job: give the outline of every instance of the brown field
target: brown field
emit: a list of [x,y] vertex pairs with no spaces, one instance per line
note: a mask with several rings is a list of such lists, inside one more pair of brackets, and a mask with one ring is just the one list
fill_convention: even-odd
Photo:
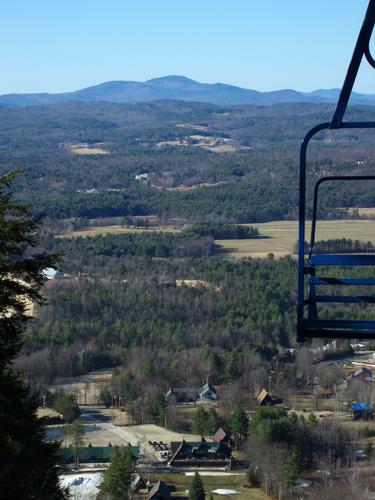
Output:
[[[219,253],[224,256],[238,258],[246,257],[265,258],[269,253],[273,253],[276,258],[280,258],[286,255],[292,255],[297,238],[297,221],[275,221],[266,223],[253,224],[260,232],[263,238],[255,239],[217,240],[216,244],[220,245]],[[338,238],[345,238],[358,239],[366,242],[370,240],[375,243],[375,220],[337,220],[335,221],[318,221],[316,239],[323,240]],[[59,235],[59,237],[94,236],[100,234],[112,234],[160,231],[167,232],[180,232],[173,226],[157,226],[150,228],[129,228],[118,225],[109,225],[107,226],[90,227]],[[309,223],[306,228],[309,229]]]
[[169,146],[180,146],[201,147],[209,150],[216,153],[224,153],[233,152],[239,149],[244,149],[239,147],[235,146],[233,140],[225,138],[217,138],[217,137],[194,134],[195,135],[188,136],[196,142],[190,145],[188,139],[182,139],[166,141],[162,141],[156,144],[157,147]]
[[[221,253],[224,255],[237,258],[246,257],[258,257],[262,258],[272,253],[279,258],[293,253],[293,249],[297,239],[297,231],[298,225],[297,221],[276,221],[267,223],[251,224],[258,229],[264,238],[249,240],[217,240],[217,244],[221,246]],[[345,238],[358,239],[366,242],[370,240],[375,240],[375,221],[365,220],[336,220],[334,221],[318,221],[317,226],[316,240],[325,240],[337,238]],[[310,223],[306,226],[309,230]],[[308,231],[306,236],[309,237]]]
[[337,209],[344,212],[348,212],[349,214],[353,215],[354,212],[357,212],[360,217],[367,218],[375,218],[375,207],[337,207]]
[[68,147],[69,151],[75,154],[82,155],[106,155],[110,154],[110,152],[98,146],[102,145],[100,144],[89,145],[85,143],[81,143],[83,144],[77,144],[69,145]]
[[90,227],[81,229],[67,233],[56,236],[60,238],[81,237],[85,237],[94,236],[102,234],[113,234],[132,233],[155,232],[178,232],[179,230],[170,227],[162,226],[155,227],[151,228],[132,228],[124,227],[117,225],[113,226],[106,226]]
[[214,292],[218,293],[222,291],[221,287],[219,287],[215,286],[208,282],[204,280],[191,279],[187,280],[186,279],[180,280],[182,279],[176,279],[175,282],[177,287],[185,286],[187,287],[196,288],[203,287],[208,289],[212,289]]
[[62,391],[74,395],[78,404],[98,404],[100,400],[100,391],[106,387],[110,386],[112,378],[112,370],[98,370],[81,376],[57,379],[54,382],[48,389],[53,392]]

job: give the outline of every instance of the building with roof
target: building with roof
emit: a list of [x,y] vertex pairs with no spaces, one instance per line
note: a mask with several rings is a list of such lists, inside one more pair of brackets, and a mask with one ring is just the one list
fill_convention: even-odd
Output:
[[219,442],[207,442],[203,436],[199,442],[188,442],[184,440],[179,444],[177,443],[171,443],[171,449],[173,453],[172,457],[168,463],[168,466],[174,468],[189,468],[220,469],[222,470],[231,469],[232,461],[232,452],[231,447],[221,441]]
[[257,404],[260,406],[271,406],[276,404],[280,404],[282,401],[282,399],[271,396],[271,395],[264,387],[259,393],[257,397]]
[[64,273],[62,271],[52,268],[44,268],[42,272],[43,276],[48,279],[60,279],[64,277]]
[[216,432],[213,437],[213,440],[216,442],[222,442],[227,445],[231,447],[235,446],[233,441],[229,435],[221,426]]
[[[89,446],[80,449],[78,453],[78,463],[106,463],[110,462],[111,455],[113,451],[116,447],[109,446],[105,447],[94,447],[89,445]],[[68,464],[75,463],[75,458],[74,451],[72,447],[60,447],[60,454],[63,463]],[[140,450],[138,446],[131,446],[132,453],[135,460],[139,457]],[[118,449],[125,449],[125,446],[119,446]]]
[[358,369],[350,376],[354,379],[361,380],[363,381],[366,380],[370,378],[372,379],[373,378],[373,374],[371,370],[365,367],[362,367]]
[[131,476],[131,483],[130,488],[131,492],[136,493],[140,493],[148,490],[147,485],[145,481],[140,475],[138,472],[134,472]]
[[207,383],[200,388],[169,388],[165,396],[167,403],[184,404],[191,404],[199,402],[209,402],[216,401],[220,398],[214,387]]
[[176,489],[174,485],[169,485],[162,480],[159,480],[151,489],[149,492],[148,496],[148,500],[169,500],[171,497],[171,493],[176,491]]

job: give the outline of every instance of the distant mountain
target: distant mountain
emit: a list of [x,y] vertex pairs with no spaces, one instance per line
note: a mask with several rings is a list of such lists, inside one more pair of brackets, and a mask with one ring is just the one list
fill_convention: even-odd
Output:
[[[263,92],[238,87],[221,83],[209,84],[201,83],[182,76],[166,76],[159,78],[155,78],[145,82],[127,81],[112,81],[72,92],[55,94],[44,93],[26,94],[5,94],[0,96],[0,105],[23,106],[57,103],[68,101],[81,101],[85,102],[104,101],[118,103],[131,103],[146,102],[164,99],[170,99],[206,102],[218,105],[241,105],[245,104],[258,105],[270,105],[278,103],[317,102],[329,103],[336,102],[339,94],[339,89],[321,89],[308,93],[300,92],[290,89]],[[375,105],[375,94],[365,94],[353,93],[350,103],[355,104]]]

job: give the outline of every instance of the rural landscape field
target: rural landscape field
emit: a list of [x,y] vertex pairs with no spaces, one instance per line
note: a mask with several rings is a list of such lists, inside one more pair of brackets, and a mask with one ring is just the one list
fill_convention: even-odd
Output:
[[[3,143],[4,162],[12,162],[16,144],[18,161],[26,167],[22,174],[13,174],[14,199],[29,206],[30,216],[40,218],[40,237],[34,258],[40,259],[46,281],[40,292],[47,298],[43,306],[31,296],[27,304],[34,317],[28,324],[15,364],[27,378],[31,391],[38,395],[39,414],[49,419],[46,437],[59,441],[62,452],[60,480],[79,498],[97,498],[119,450],[119,459],[141,482],[131,493],[145,499],[156,488],[167,489],[173,497],[186,497],[199,483],[216,500],[222,495],[254,500],[279,496],[317,498],[342,485],[344,471],[360,456],[367,474],[350,478],[348,489],[356,482],[372,487],[366,476],[372,470],[373,422],[357,411],[371,395],[373,342],[315,341],[301,347],[296,342],[296,256],[298,203],[297,170],[298,129],[330,113],[330,104],[219,107],[208,104],[170,101],[151,104],[75,103],[0,109],[0,128],[8,139]],[[368,184],[329,186],[322,190],[316,238],[318,247],[346,253],[374,252],[374,198]],[[362,158],[373,148],[369,133],[340,136],[338,141],[330,131],[311,146],[317,159],[308,177],[308,204],[315,179],[327,174],[356,172],[366,176],[373,166]],[[349,304],[344,308],[323,305],[318,312],[326,317],[373,318],[373,305]],[[351,113],[359,118],[364,111],[356,106]],[[46,262],[42,250],[57,257]],[[310,224],[307,220],[305,239],[309,239]],[[325,472],[332,471],[332,478],[327,484]],[[192,476],[199,465],[200,477]]]
[[[251,225],[259,230],[260,237],[256,239],[235,239],[215,240],[215,244],[219,245],[218,253],[224,256],[239,258],[248,257],[263,258],[272,252],[277,258],[295,254],[295,247],[298,237],[298,225],[296,221],[274,221],[263,223],[256,223]],[[375,220],[352,220],[322,220],[317,223],[316,240],[326,240],[343,238],[367,242],[375,232]],[[151,228],[131,228],[113,225],[115,226],[104,226],[90,227],[71,231],[58,236],[64,238],[92,236],[110,234],[156,232],[179,232],[180,230],[165,226],[155,226]],[[311,227],[311,223],[306,223],[306,234],[308,238]]]
[[[0,100],[0,500],[375,500],[375,140],[375,101],[371,36],[375,25],[375,0],[294,2],[173,2],[169,0],[128,2],[64,2],[58,5],[23,0],[2,5],[3,52]],[[317,219],[315,239],[310,234],[313,219]],[[305,225],[305,238],[300,236],[299,218]]]

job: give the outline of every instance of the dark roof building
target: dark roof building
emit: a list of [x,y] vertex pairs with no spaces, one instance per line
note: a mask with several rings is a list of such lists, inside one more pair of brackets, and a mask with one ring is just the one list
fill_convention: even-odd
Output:
[[148,500],[169,500],[171,497],[171,493],[175,491],[176,491],[176,489],[174,485],[169,485],[164,482],[165,481],[159,480],[152,488],[149,492],[148,496]]
[[373,374],[371,370],[365,367],[361,367],[352,374],[352,377],[358,379],[358,378],[363,379],[372,378]]
[[228,445],[229,447],[233,447],[234,445],[234,443],[230,436],[226,433],[222,427],[220,427],[216,432],[213,437],[213,440],[216,442],[221,442]]
[[173,455],[168,464],[171,467],[195,468],[218,469],[231,469],[231,447],[222,441],[218,442],[207,442],[203,436],[200,442],[188,442],[183,440],[176,449],[174,445],[170,447],[176,450]]
[[214,387],[207,383],[200,388],[170,388],[167,392],[165,397],[167,402],[182,403],[194,403],[200,401],[217,401],[219,397]]
[[264,388],[260,391],[260,392],[257,398],[257,402],[259,406],[271,406],[275,404],[280,404],[282,401],[282,399],[274,397],[272,397],[268,391]]

